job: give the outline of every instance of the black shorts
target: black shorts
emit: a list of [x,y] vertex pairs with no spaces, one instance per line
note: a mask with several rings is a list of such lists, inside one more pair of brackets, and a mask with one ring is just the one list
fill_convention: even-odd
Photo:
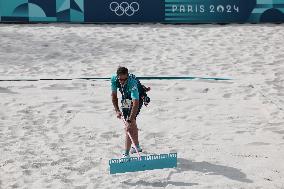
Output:
[[[131,112],[131,108],[123,108],[122,111],[123,115],[125,120],[129,117]],[[139,105],[137,113],[135,117],[135,120],[136,118],[140,112],[141,109],[143,105],[143,99],[140,99],[139,101]]]

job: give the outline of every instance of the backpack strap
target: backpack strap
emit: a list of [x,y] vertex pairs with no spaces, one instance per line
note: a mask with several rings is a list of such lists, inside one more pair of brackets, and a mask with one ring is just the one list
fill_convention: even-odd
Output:
[[[134,79],[136,80],[138,89],[139,95],[140,100],[145,99],[147,97],[147,93],[150,89],[149,87],[145,87],[145,86],[141,84],[140,80],[134,75],[133,74],[129,74],[129,78]],[[125,99],[131,99],[130,93],[129,95],[127,91],[123,91],[126,89],[122,89],[124,88],[120,85],[118,78],[116,78],[116,85],[122,95],[122,98]]]
[[118,78],[116,78],[116,85],[122,95],[122,98],[123,100],[127,99],[131,99],[131,98],[130,94],[126,91],[125,91],[127,87],[128,86],[122,87],[120,84]]

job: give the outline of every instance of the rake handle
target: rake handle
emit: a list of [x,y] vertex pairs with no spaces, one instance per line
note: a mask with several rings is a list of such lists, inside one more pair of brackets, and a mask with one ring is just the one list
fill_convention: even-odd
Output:
[[[141,156],[137,148],[131,135],[129,131],[127,131],[127,133],[135,149],[138,155],[139,159],[140,160],[141,160]],[[122,119],[124,123],[125,127],[127,127],[127,124],[124,118],[124,116]]]

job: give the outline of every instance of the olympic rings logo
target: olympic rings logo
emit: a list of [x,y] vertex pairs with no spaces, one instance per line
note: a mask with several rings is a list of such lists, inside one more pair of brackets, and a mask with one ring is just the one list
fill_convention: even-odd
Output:
[[120,4],[117,2],[111,2],[109,7],[111,11],[116,12],[114,13],[118,16],[128,15],[126,16],[133,16],[139,9],[140,8],[138,3],[137,2],[133,2],[129,4],[130,3],[124,2],[120,3]]

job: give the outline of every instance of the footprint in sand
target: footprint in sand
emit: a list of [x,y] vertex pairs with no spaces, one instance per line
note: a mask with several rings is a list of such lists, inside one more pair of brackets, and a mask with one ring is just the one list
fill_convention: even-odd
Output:
[[267,156],[263,156],[254,154],[230,154],[233,156],[239,158],[258,158],[256,159],[260,158],[264,158],[267,159],[268,157]]
[[249,131],[237,131],[234,133],[241,134],[248,132]]
[[209,92],[209,88],[206,88],[202,90],[202,93],[208,93]]
[[254,142],[246,144],[248,145],[259,146],[266,145],[270,145],[270,143],[258,142]]
[[64,158],[51,162],[51,166],[55,166],[65,163],[70,163],[71,161],[67,158]]
[[0,93],[14,94],[16,94],[18,93],[14,92],[7,88],[0,87]]
[[120,136],[121,135],[115,132],[110,132],[112,131],[108,132],[103,132],[100,136],[105,139],[115,138],[119,138]]
[[225,98],[230,98],[232,95],[232,93],[227,93],[222,96]]
[[164,134],[162,133],[148,133],[147,135],[146,133],[145,139],[148,140],[156,138],[163,138],[164,136]]
[[276,131],[272,131],[279,134],[284,134],[284,130],[280,130]]
[[31,176],[32,172],[31,170],[27,169],[26,169],[22,171],[23,173],[23,175],[27,176]]

